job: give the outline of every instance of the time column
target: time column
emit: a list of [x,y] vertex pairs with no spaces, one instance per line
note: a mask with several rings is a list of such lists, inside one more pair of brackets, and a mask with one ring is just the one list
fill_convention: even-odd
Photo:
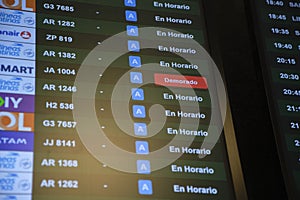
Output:
[[300,159],[299,151],[300,145],[300,139],[299,135],[300,125],[300,103],[299,105],[300,90],[299,86],[300,80],[300,70],[299,55],[300,45],[299,41],[300,31],[300,18],[299,14],[300,8],[300,3],[289,0],[267,0],[256,3],[260,10],[261,28],[262,39],[266,42],[264,51],[267,76],[267,81],[270,81],[270,98],[271,106],[273,106],[272,115],[279,138],[278,143],[281,145],[283,156],[281,157],[283,161],[282,163],[286,169],[287,182],[289,184],[288,189],[299,196],[300,181],[300,167],[299,169]]

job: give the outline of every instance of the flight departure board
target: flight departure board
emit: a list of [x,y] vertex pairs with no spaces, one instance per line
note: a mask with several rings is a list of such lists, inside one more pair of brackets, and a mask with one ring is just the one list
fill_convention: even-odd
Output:
[[[202,1],[194,0],[185,1],[173,0],[65,0],[31,0],[1,0],[0,17],[0,58],[1,62],[0,79],[0,200],[93,199],[97,200],[122,199],[236,199],[233,175],[239,170],[231,160],[228,151],[223,126],[227,108],[225,88],[217,68],[207,52],[209,44],[206,33],[205,18]],[[234,141],[228,148],[235,146]],[[298,109],[294,101],[293,108]],[[235,163],[239,162],[236,156]]]
[[291,199],[298,199],[300,195],[300,156],[299,152],[300,146],[300,103],[299,99],[300,95],[300,9],[300,1],[282,0],[264,0],[262,1],[255,1],[254,7],[256,14],[257,32],[260,50],[262,55],[262,65],[264,69],[266,86],[270,105],[273,123],[282,164],[282,168],[286,179],[286,184],[287,190]]

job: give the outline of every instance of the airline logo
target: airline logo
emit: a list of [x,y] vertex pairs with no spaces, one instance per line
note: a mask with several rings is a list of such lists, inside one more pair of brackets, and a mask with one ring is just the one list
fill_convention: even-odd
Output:
[[34,130],[34,114],[32,113],[24,113],[10,112],[0,111],[0,130],[15,131],[33,132]]
[[32,172],[33,168],[33,152],[29,152],[9,151],[0,151],[0,171],[11,172],[15,171],[22,172]]
[[32,12],[36,10],[35,3],[36,5],[36,1],[34,0],[1,0],[0,3],[0,7],[11,9],[17,10],[30,11]]
[[1,59],[0,62],[0,74],[7,75],[18,76],[31,77],[35,77],[35,72],[36,74],[35,67],[36,69],[35,62],[33,61],[23,60],[9,59]]
[[35,13],[31,12],[26,12],[14,10],[0,8],[0,23],[3,24],[9,25],[22,26],[35,28],[36,26],[36,18]]
[[9,58],[13,58],[31,60],[35,60],[35,45],[33,44],[29,44],[12,42],[4,41],[0,41],[0,56]]
[[34,134],[31,132],[16,132],[4,131],[0,131],[0,150],[3,151],[14,151],[31,152],[33,151],[34,143]]
[[0,93],[6,93],[21,94],[25,94],[34,95],[35,93],[35,79],[33,78],[22,77],[14,76],[10,76],[0,75]]
[[34,107],[35,99],[33,95],[26,95],[14,94],[4,93],[0,93],[0,109],[1,111],[20,112],[34,112]]
[[32,196],[30,195],[0,195],[0,200],[32,200]]
[[0,193],[5,194],[30,194],[32,191],[32,173],[0,173]]
[[5,40],[17,42],[21,42],[32,43],[34,44],[36,39],[35,34],[35,29],[33,28],[20,27],[7,25],[0,25],[0,34],[1,40]]

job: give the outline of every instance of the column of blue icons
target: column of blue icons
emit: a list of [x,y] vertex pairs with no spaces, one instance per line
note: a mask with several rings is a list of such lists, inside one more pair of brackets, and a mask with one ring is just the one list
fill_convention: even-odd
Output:
[[[138,26],[134,23],[138,22],[138,14],[136,10],[135,11],[137,4],[136,0],[124,0],[124,5],[129,8],[125,10],[125,17],[126,21],[132,24],[126,26],[126,33],[131,39],[127,41],[128,51],[135,53],[140,52],[140,42],[136,39],[139,35],[139,30]],[[138,182],[138,193],[141,195],[152,195],[153,193],[152,181],[148,180],[140,179]],[[136,160],[137,174],[151,174],[151,165],[149,160]],[[135,141],[135,150],[136,154],[141,155],[149,155],[149,145],[147,141],[137,140],[139,141]],[[146,108],[142,105],[138,105],[134,104],[132,107],[132,111],[133,117],[137,120],[146,118]],[[146,123],[139,122],[135,122],[133,130],[135,135],[140,137],[144,137],[148,135],[147,127]],[[138,87],[131,88],[131,97],[133,101],[144,101],[145,97],[144,90]],[[130,68],[140,68],[142,64],[141,56],[132,55],[127,58]],[[130,83],[139,86],[137,85],[143,84],[143,74],[140,72],[130,72]]]

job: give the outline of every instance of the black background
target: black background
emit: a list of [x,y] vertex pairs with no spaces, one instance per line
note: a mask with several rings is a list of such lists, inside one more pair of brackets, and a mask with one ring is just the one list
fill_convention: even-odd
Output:
[[253,21],[253,16],[249,1],[233,0],[220,1],[204,0],[205,14],[207,18],[208,38],[210,42],[210,47],[212,55],[217,65],[223,67],[233,119],[235,130],[244,177],[249,199],[287,199],[287,197],[277,151],[276,142],[274,137],[262,74],[255,35],[255,24]]

